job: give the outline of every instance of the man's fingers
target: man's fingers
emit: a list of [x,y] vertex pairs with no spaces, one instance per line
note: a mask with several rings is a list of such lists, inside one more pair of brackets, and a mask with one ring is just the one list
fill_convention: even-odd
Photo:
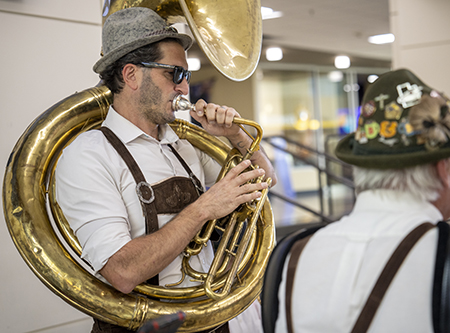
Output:
[[247,168],[251,165],[251,161],[249,160],[244,160],[228,171],[227,176],[226,174],[225,178],[235,178]]
[[242,193],[247,193],[251,192],[260,191],[269,187],[267,182],[260,182],[258,183],[250,183],[240,186],[240,188],[242,191]]
[[249,160],[244,160],[236,166],[230,170],[229,170],[227,174],[224,178],[228,181],[237,180],[238,184],[242,185],[250,180],[257,178],[264,175],[265,174],[265,170],[261,168],[257,168],[246,172],[242,172],[246,169],[252,164]]

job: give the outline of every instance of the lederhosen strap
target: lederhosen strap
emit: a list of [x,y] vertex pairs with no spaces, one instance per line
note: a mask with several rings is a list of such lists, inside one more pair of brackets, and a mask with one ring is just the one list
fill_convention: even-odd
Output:
[[[191,170],[187,164],[170,144],[169,147],[180,162],[188,174],[190,178],[182,177],[173,177],[161,183],[152,186],[146,182],[144,175],[131,154],[119,138],[115,135],[113,131],[106,127],[99,128],[127,165],[137,185],[136,188],[137,194],[141,202],[144,214],[146,226],[146,234],[153,233],[159,229],[157,214],[173,214],[177,213],[187,205],[196,200],[203,191],[201,183]],[[148,281],[150,284],[159,285],[159,279],[157,275]]]
[[147,182],[141,170],[128,150],[119,138],[107,127],[101,127],[100,129],[111,144],[119,154],[127,165],[137,185],[136,190],[139,198],[142,204],[146,222],[146,233],[149,234],[158,230],[159,228],[157,220],[156,211],[154,200],[155,200],[154,192]]
[[[142,172],[131,154],[119,138],[108,127],[101,127],[100,129],[105,136],[122,158],[127,165],[137,185],[136,188],[138,196],[143,208],[146,224],[146,234],[153,233],[159,229],[157,217],[157,213],[164,214],[173,214],[177,213],[187,205],[195,200],[204,192],[202,184],[176,150],[169,143],[168,146],[180,162],[190,177],[173,177],[158,184],[151,186],[146,181]],[[93,332],[130,332],[125,328],[95,319],[94,322]],[[221,333],[229,333],[228,322],[220,326],[204,332]],[[159,285],[159,279],[157,275],[147,282],[154,285]]]
[[184,160],[179,154],[172,146],[173,145],[168,144],[168,146],[176,157],[177,157],[180,162],[189,175],[189,177],[196,188],[198,192],[199,195],[203,194],[204,190],[202,185],[200,181],[191,170],[187,164]]
[[[390,284],[407,255],[416,243],[424,234],[435,226],[428,222],[420,225],[410,232],[402,241],[394,252],[381,273],[358,318],[351,332],[354,333],[366,332],[369,327],[382,300]],[[304,247],[304,245],[298,245],[297,248],[294,244],[292,252],[293,250],[300,251],[300,253],[292,253],[288,268],[291,264],[291,262],[297,258],[295,262],[292,263],[292,266],[296,266],[300,254]],[[290,319],[287,323],[289,332],[293,332],[292,321],[291,315],[289,314]],[[290,282],[289,293],[292,295],[293,275]],[[286,287],[286,294],[288,291],[288,280],[287,278]],[[287,313],[288,305],[286,304],[286,315]],[[292,307],[289,304],[289,309]],[[286,296],[286,301],[287,303],[287,294]],[[293,273],[295,274],[295,268]]]
[[392,255],[379,277],[369,296],[361,313],[353,328],[352,333],[366,332],[369,327],[374,316],[390,284],[404,260],[410,251],[417,242],[426,232],[435,227],[436,226],[428,222],[418,226],[405,237]]

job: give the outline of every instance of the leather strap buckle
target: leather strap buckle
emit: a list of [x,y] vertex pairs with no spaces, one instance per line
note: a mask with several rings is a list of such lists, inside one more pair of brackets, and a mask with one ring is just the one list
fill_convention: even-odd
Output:
[[[136,188],[136,192],[138,196],[140,201],[143,203],[148,204],[152,203],[155,199],[154,192],[151,186],[151,185],[144,181],[142,181],[137,184]],[[147,199],[143,196],[148,196],[149,192],[150,193],[150,197],[151,198]]]

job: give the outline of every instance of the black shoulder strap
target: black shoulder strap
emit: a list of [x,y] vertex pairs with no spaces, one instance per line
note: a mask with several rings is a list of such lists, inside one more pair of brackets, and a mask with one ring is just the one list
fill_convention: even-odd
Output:
[[285,295],[285,306],[287,329],[288,333],[293,333],[292,308],[292,300],[294,280],[296,270],[297,266],[298,260],[304,248],[312,236],[313,235],[311,235],[299,240],[292,246],[291,255],[288,263],[286,280]]
[[294,243],[312,234],[327,224],[320,221],[320,223],[311,223],[305,224],[303,228],[296,231],[296,232],[289,234],[279,241],[273,251],[268,263],[264,277],[264,283],[261,295],[262,320],[265,333],[274,333],[276,321],[278,317],[279,301],[278,296],[279,286],[282,280],[283,268],[285,264],[286,258]]
[[434,332],[439,333],[450,332],[450,236],[449,238],[450,230],[450,225],[446,222],[439,222],[437,225],[439,234],[436,257],[434,278],[432,306]]

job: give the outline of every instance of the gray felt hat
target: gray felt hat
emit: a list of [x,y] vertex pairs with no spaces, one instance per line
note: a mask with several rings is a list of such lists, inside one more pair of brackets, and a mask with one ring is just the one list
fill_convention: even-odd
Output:
[[143,46],[169,38],[178,39],[186,51],[192,44],[192,38],[188,35],[178,33],[176,29],[168,25],[159,15],[149,8],[139,7],[133,7],[118,11],[112,14],[107,18],[103,27],[102,36],[102,50],[103,55],[101,59],[97,61],[93,68],[96,73],[101,73],[110,65],[125,55]]
[[365,168],[384,169],[398,169],[433,162],[450,157],[450,101],[446,96],[427,85],[408,69],[400,69],[382,74],[366,91],[363,98],[357,130],[340,141],[335,151],[338,158],[350,164]]

